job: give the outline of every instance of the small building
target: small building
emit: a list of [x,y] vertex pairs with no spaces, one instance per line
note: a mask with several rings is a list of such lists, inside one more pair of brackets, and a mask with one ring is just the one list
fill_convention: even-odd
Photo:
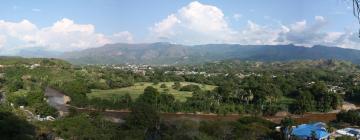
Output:
[[318,140],[326,140],[330,139],[330,134],[326,129],[326,124],[321,122],[317,122],[315,123],[307,124],[303,124],[299,125],[292,129],[291,133],[291,137],[294,137],[298,139],[305,139],[303,140],[311,139],[314,137]]
[[360,129],[350,128],[343,128],[345,129],[340,129],[336,131],[336,136],[350,136],[355,138],[360,139]]
[[32,69],[36,68],[40,66],[40,64],[32,64],[30,67],[30,69]]

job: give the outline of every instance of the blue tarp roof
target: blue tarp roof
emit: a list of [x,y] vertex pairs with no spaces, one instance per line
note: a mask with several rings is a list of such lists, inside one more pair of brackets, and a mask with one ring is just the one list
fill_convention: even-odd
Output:
[[294,135],[298,137],[304,138],[311,137],[312,132],[314,131],[317,139],[328,137],[330,134],[326,131],[325,126],[325,124],[321,122],[317,122],[319,123],[305,124],[303,124],[298,126],[292,130],[292,135]]

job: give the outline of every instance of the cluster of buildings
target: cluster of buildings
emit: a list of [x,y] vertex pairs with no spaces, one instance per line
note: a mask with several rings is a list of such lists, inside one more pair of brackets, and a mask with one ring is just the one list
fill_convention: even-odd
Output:
[[50,116],[42,117],[39,115],[38,114],[35,118],[36,120],[41,121],[53,121],[56,119],[54,117]]
[[114,65],[101,65],[101,68],[109,68],[123,70],[131,71],[138,74],[145,75],[146,73],[146,71],[154,69],[149,65],[141,64],[137,65],[133,64],[123,65],[118,65],[112,64]]
[[360,129],[352,128],[346,128],[337,130],[333,132],[329,132],[326,128],[327,128],[325,123],[321,122],[314,122],[316,123],[302,124],[297,126],[293,126],[291,130],[288,130],[290,131],[286,133],[288,139],[292,139],[311,140],[315,139],[318,140],[329,140],[338,137],[345,136],[349,136],[354,138],[355,139],[360,140]]
[[166,74],[170,73],[174,73],[176,75],[198,75],[198,74],[202,75],[206,75],[208,73],[204,72],[200,72],[192,71],[180,70],[177,70],[173,71],[167,71],[163,72]]
[[336,130],[336,135],[343,136],[348,136],[358,138],[356,139],[360,140],[360,129],[350,128],[343,128],[345,129]]
[[[54,117],[50,116],[41,117],[40,115],[36,115],[36,116],[30,111],[25,108],[25,106],[19,106],[19,109],[23,111],[27,114],[27,119],[28,121],[32,120],[43,121],[52,121],[56,120]],[[12,103],[9,104],[13,107],[14,107],[14,104]]]

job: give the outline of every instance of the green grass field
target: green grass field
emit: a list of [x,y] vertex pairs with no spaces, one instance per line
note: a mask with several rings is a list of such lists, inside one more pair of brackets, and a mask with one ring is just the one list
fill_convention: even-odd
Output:
[[[135,99],[141,94],[143,94],[144,89],[149,86],[153,86],[154,88],[158,89],[159,92],[165,92],[174,95],[175,99],[181,101],[185,101],[187,97],[191,97],[192,96],[192,92],[182,91],[176,90],[171,87],[175,83],[173,82],[160,82],[159,84],[155,85],[153,83],[145,82],[141,82],[139,83],[135,83],[134,86],[122,88],[106,90],[100,90],[96,89],[92,90],[92,92],[86,95],[90,98],[92,98],[96,97],[106,99],[110,99],[116,96],[121,96],[126,94],[127,93],[133,98],[131,99]],[[181,82],[181,86],[192,84],[198,85],[202,90],[211,90],[215,88],[217,86],[208,85],[204,85],[196,83],[186,82]],[[163,84],[167,85],[166,86],[166,88],[161,88],[159,87]]]

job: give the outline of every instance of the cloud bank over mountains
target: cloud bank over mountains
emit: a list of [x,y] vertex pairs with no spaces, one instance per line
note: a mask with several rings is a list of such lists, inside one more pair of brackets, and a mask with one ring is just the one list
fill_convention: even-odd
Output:
[[101,33],[97,33],[95,30],[95,26],[90,24],[77,24],[72,20],[64,18],[54,23],[51,27],[39,28],[34,24],[27,20],[23,20],[19,22],[11,22],[0,20],[0,46],[3,54],[10,53],[14,52],[21,49],[32,47],[43,47],[48,50],[59,51],[70,51],[95,47],[101,46],[106,44],[120,42],[132,42],[133,40],[132,34],[126,31],[116,33],[112,35],[105,35]]
[[[120,31],[110,35],[103,34],[96,31],[95,25],[89,24],[80,24],[71,19],[65,18],[59,20],[48,27],[40,27],[25,19],[19,22],[15,22],[0,20],[0,54],[12,54],[22,49],[34,47],[42,47],[47,50],[64,52],[102,46],[106,44],[122,42],[129,43],[154,42],[163,41],[182,44],[199,44],[222,43],[229,43],[259,45],[294,44],[308,46],[316,45],[317,44],[335,46],[346,48],[360,49],[358,45],[360,41],[357,37],[357,31],[330,32],[324,30],[328,23],[337,21],[328,21],[324,16],[315,16],[313,21],[302,20],[288,25],[284,25],[279,22],[275,25],[261,25],[249,19],[245,19],[241,13],[236,13],[232,15],[225,15],[221,9],[212,5],[208,5],[194,1],[172,13],[163,19],[155,23],[149,28],[147,37],[143,38],[136,38],[133,34],[128,31]],[[241,29],[237,29],[230,26],[229,20],[234,20],[238,21],[242,20],[247,21],[247,25]]]
[[[279,23],[277,26],[260,25],[250,20],[247,21],[247,26],[242,30],[231,28],[222,10],[214,6],[203,4],[195,1],[177,11],[176,13],[171,14],[166,18],[159,22],[154,24],[154,26],[150,28],[151,36],[152,37],[159,41],[166,41],[189,44],[225,43],[249,44],[254,45],[266,45],[287,44],[291,43],[300,45],[309,46],[320,44],[325,45],[337,46],[347,48],[352,48],[359,49],[357,44],[360,43],[360,40],[356,38],[356,33],[350,32],[326,32],[322,30],[329,22],[322,16],[315,16],[313,21],[302,20],[289,25],[283,25]],[[235,20],[242,20],[237,15]]]

